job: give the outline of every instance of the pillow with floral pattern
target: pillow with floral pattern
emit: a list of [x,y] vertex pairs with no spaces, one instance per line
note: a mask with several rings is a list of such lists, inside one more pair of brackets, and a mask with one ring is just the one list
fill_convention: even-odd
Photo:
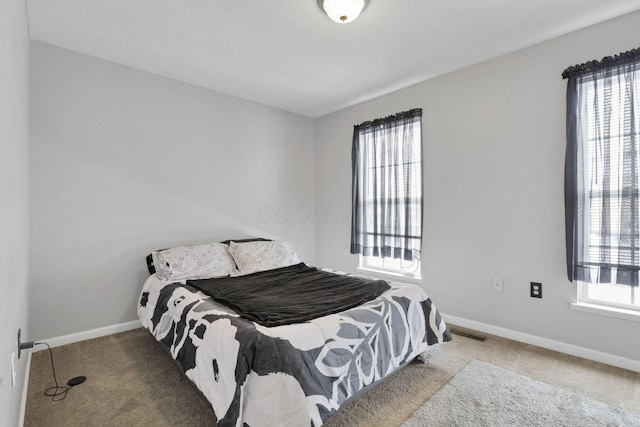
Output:
[[231,275],[244,275],[256,272],[269,270],[297,264],[301,261],[296,253],[285,241],[279,240],[273,241],[259,241],[240,243],[231,241],[229,245],[229,251],[237,267],[237,271]]
[[190,279],[198,279],[227,276],[231,275],[235,270],[235,265],[228,251],[227,245],[220,243],[211,243],[207,244],[188,246],[182,246],[153,252],[152,255],[157,277],[164,283],[170,283]]

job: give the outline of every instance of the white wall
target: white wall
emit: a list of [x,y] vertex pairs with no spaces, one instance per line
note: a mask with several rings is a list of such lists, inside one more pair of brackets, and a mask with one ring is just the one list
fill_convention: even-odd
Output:
[[[353,124],[416,107],[423,108],[425,172],[425,201],[423,255],[423,285],[441,311],[462,318],[633,359],[640,360],[640,341],[635,339],[640,323],[569,310],[570,302],[575,300],[576,288],[566,280],[564,232],[563,175],[565,140],[565,82],[560,73],[568,66],[638,47],[640,36],[640,12],[630,15],[465,69],[326,116],[317,121],[316,168],[316,208],[324,214],[316,222],[316,254],[318,264],[353,271],[358,259],[349,255],[351,178],[351,141]],[[543,282],[543,300],[529,298],[529,281]],[[504,277],[504,293],[491,291],[492,276]]]
[[25,372],[27,358],[24,353],[17,363],[17,383],[14,389],[11,384],[10,358],[12,353],[17,353],[17,332],[20,327],[26,340],[29,336],[27,308],[28,298],[28,282],[29,222],[28,171],[29,53],[29,43],[24,0],[19,0],[0,1],[0,293],[2,300],[0,311],[0,426],[18,426]]
[[31,46],[31,208],[32,290],[30,304],[32,336],[43,339],[136,320],[136,303],[146,275],[145,256],[152,250],[176,245],[217,241],[229,238],[256,236],[286,239],[304,260],[314,262],[314,146],[315,124],[311,119],[36,42]]

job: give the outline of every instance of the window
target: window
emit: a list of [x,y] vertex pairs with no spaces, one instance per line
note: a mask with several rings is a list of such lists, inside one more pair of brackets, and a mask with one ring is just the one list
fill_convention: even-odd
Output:
[[600,305],[604,305],[617,308],[629,310],[640,310],[640,293],[638,288],[628,286],[613,284],[593,284],[585,282],[580,282],[578,289],[578,301],[583,303]]
[[353,173],[351,253],[360,255],[359,267],[390,273],[419,278],[421,274],[420,256],[422,240],[422,217],[423,213],[421,109],[415,109],[392,116],[363,123],[354,127],[352,157]]
[[401,258],[397,258],[373,256],[366,256],[360,255],[359,260],[359,268],[367,270],[372,270],[377,272],[395,275],[402,275],[406,277],[419,279],[421,276],[421,264],[419,259],[415,258],[409,261],[404,260]]
[[569,79],[567,93],[567,155],[565,167],[565,188],[567,243],[567,267],[569,279],[578,282],[578,302],[640,311],[639,273],[640,267],[640,50],[635,50],[598,62],[592,62],[566,70],[563,76]]

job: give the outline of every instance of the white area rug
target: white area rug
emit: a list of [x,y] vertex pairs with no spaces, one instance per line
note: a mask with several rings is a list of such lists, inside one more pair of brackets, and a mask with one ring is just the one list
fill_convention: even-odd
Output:
[[473,360],[435,394],[404,423],[404,427],[445,426],[449,427],[462,426],[514,426],[518,427],[533,426],[591,427],[596,426],[629,426],[640,427],[640,416],[636,415],[558,388],[516,373],[477,360]]

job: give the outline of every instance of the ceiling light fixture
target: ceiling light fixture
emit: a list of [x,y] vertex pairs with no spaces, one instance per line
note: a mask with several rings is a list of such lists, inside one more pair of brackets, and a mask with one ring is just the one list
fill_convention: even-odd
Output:
[[319,7],[328,15],[330,19],[338,23],[348,23],[353,21],[358,18],[363,9],[368,5],[369,0],[317,0]]

